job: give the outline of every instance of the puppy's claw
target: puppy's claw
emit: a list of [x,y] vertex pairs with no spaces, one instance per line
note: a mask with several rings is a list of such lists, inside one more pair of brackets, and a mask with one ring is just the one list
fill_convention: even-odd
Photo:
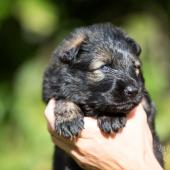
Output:
[[111,124],[109,121],[105,121],[101,122],[101,129],[106,133],[111,133],[112,129]]
[[60,135],[64,137],[65,138],[71,138],[79,135],[79,134],[84,127],[84,124],[83,117],[77,117],[75,118],[70,120],[66,120],[62,122],[58,122],[56,119],[55,124],[55,129],[58,135]]
[[101,116],[103,117],[98,117],[98,123],[99,127],[103,132],[108,133],[114,132],[117,133],[121,128],[125,127],[126,121],[126,117],[111,117]]

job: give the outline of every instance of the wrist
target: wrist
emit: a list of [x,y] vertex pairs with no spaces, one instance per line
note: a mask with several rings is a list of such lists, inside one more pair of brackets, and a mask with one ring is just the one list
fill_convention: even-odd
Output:
[[135,169],[142,170],[163,170],[163,169],[160,165],[156,158],[155,157],[153,153],[153,151],[145,153],[142,157],[135,156],[137,157],[130,157],[127,159],[122,159],[121,157],[120,162],[120,166],[121,164],[123,168],[119,168],[122,170],[137,170]]

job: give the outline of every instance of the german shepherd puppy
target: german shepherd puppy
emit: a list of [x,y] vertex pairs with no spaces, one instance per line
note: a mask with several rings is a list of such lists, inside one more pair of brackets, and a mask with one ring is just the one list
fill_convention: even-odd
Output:
[[[47,103],[52,98],[56,99],[55,116],[55,125],[56,133],[66,138],[71,138],[77,136],[84,127],[83,116],[91,116],[97,119],[99,128],[105,133],[117,132],[126,125],[127,115],[129,111],[143,101],[143,106],[147,114],[148,122],[150,128],[153,136],[153,150],[158,161],[163,167],[163,158],[158,138],[155,131],[154,121],[155,117],[155,108],[144,85],[144,80],[141,69],[141,63],[139,57],[141,50],[139,45],[119,28],[114,28],[111,24],[108,23],[104,24],[98,24],[86,27],[76,29],[61,42],[52,55],[52,59],[47,69],[44,74],[43,87],[43,100]],[[54,157],[54,170],[82,170],[71,158],[58,148],[56,147]],[[61,159],[64,161],[57,161]]]

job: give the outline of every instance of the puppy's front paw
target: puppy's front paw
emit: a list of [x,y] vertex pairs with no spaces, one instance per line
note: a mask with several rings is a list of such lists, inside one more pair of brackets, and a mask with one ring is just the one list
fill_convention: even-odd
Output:
[[79,115],[77,115],[77,116],[71,119],[65,119],[61,121],[58,121],[56,118],[55,125],[55,129],[58,135],[61,135],[66,138],[71,138],[75,136],[79,136],[78,135],[84,127],[84,125],[83,116]]
[[61,135],[66,138],[71,138],[78,135],[84,127],[83,114],[80,108],[75,104],[71,102],[67,101],[66,101],[61,100],[56,102],[55,113],[55,129],[58,135]]
[[114,117],[100,116],[102,117],[98,117],[98,123],[99,127],[103,132],[108,133],[115,132],[115,133],[119,131],[119,129],[123,128],[124,127],[125,127],[127,119],[125,116],[118,117]]

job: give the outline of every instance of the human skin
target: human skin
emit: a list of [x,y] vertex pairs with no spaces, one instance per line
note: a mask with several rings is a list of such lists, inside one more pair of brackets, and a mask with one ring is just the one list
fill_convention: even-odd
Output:
[[84,128],[77,138],[69,139],[65,139],[62,137],[57,135],[55,131],[54,124],[55,118],[54,114],[55,100],[51,99],[46,108],[45,112],[45,116],[48,123],[48,129],[51,135],[53,143],[62,149],[72,157],[79,165],[85,169],[92,170],[145,170],[152,170],[150,169],[158,170],[162,170],[153,153],[152,137],[147,121],[146,113],[144,111],[142,104],[140,104],[128,114],[128,120],[124,129],[115,134],[105,134],[98,128],[96,119],[88,117],[84,117]]

